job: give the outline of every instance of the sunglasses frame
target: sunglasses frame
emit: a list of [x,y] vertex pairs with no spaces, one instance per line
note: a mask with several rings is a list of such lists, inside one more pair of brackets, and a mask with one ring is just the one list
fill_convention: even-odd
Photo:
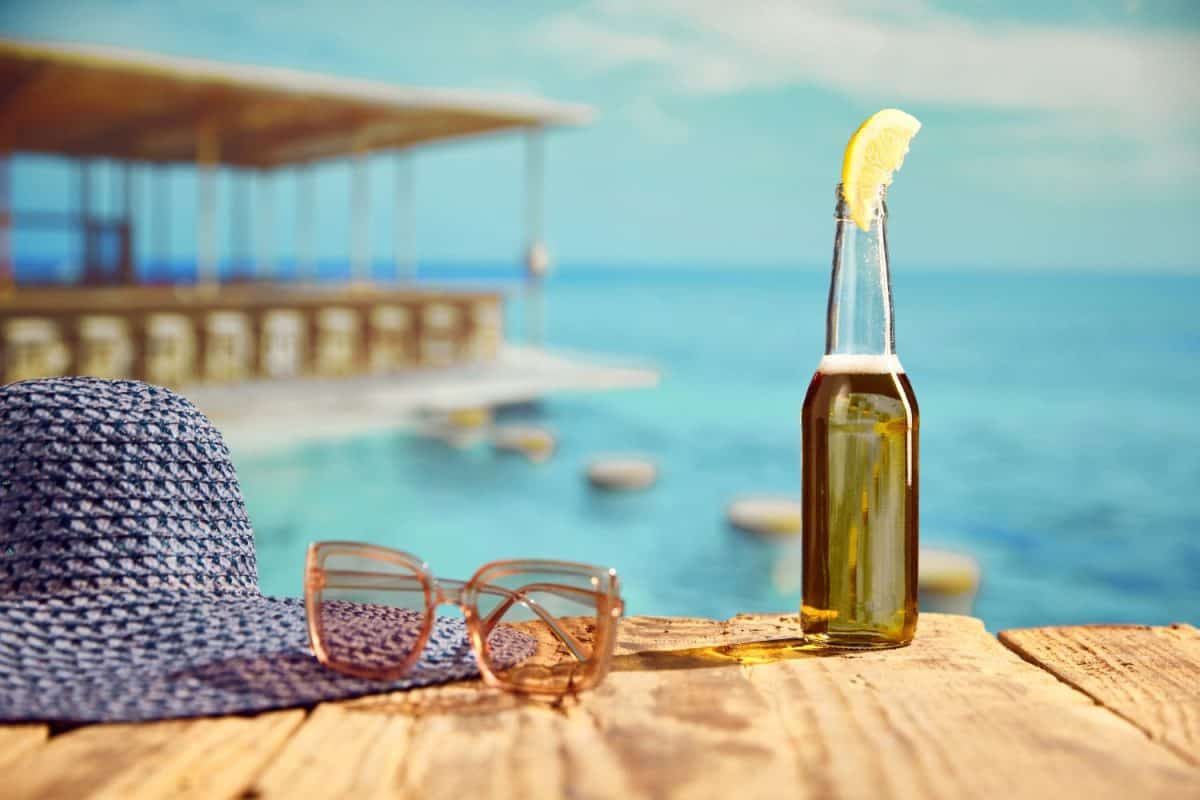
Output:
[[[417,663],[428,641],[439,605],[457,605],[464,614],[469,642],[486,685],[517,693],[558,696],[594,687],[607,675],[615,648],[618,622],[624,611],[616,570],[574,562],[534,559],[492,561],[480,567],[468,581],[436,578],[427,563],[411,554],[383,546],[347,541],[324,541],[310,544],[306,556],[304,590],[309,642],[319,662],[336,671],[366,679],[386,681],[400,678]],[[364,667],[333,658],[326,649],[319,609],[321,594],[327,588],[354,588],[333,583],[323,563],[331,555],[353,556],[397,565],[407,570],[420,582],[424,597],[424,618],[414,650],[397,666],[383,669]],[[520,601],[519,592],[493,584],[496,579],[526,572],[588,579],[594,590],[558,584],[542,585],[537,588],[565,593],[590,595],[595,600],[596,626],[591,653],[584,658],[582,647],[555,617],[535,603],[524,605],[532,610],[583,667],[577,680],[573,673],[564,688],[551,688],[508,681],[490,667],[486,642],[493,627],[512,604]],[[481,614],[477,603],[481,594],[503,594],[507,600],[486,616]]]

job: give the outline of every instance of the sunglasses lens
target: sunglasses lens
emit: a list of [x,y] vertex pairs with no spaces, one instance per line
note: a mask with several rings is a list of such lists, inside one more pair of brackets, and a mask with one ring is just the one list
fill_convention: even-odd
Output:
[[428,583],[414,570],[405,564],[361,554],[336,552],[325,553],[322,564],[323,582],[315,598],[315,625],[326,662],[330,667],[366,677],[388,677],[407,665],[418,649],[428,631],[430,616],[427,612],[429,597]]
[[[616,620],[601,618],[607,607],[606,587],[600,578],[566,571],[520,571],[498,568],[495,572],[484,576],[476,598],[476,605],[486,639],[487,661],[492,672],[509,687],[532,692],[559,693],[587,687],[593,683],[597,673],[599,636],[606,634]],[[530,635],[536,642],[536,651],[530,656],[514,663],[513,654],[506,652],[514,637],[499,635],[505,628]]]

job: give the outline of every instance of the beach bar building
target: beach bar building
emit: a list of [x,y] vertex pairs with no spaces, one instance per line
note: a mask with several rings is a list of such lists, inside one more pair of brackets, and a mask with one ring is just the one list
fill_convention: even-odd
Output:
[[[472,91],[419,89],[273,68],[243,66],[88,46],[0,41],[0,382],[60,373],[135,377],[169,385],[307,376],[343,376],[493,359],[503,343],[502,298],[498,292],[440,290],[416,285],[411,232],[411,172],[406,163],[414,149],[468,136],[517,132],[525,141],[525,242],[528,285],[538,290],[546,260],[541,228],[544,130],[588,122],[591,109],[534,98]],[[344,160],[350,174],[350,279],[335,284],[317,281],[313,236],[317,228],[314,164]],[[197,172],[195,273],[148,286],[142,268],[151,254],[137,252],[136,241],[165,250],[171,216],[163,166],[193,164]],[[248,182],[283,168],[299,171],[296,192],[297,269],[287,282],[276,273],[271,252],[251,253],[250,241],[264,242],[277,219],[269,202],[249,203]],[[44,154],[71,159],[77,174],[73,212],[27,208],[10,190],[12,154]],[[19,285],[14,264],[13,232],[56,230],[78,238],[78,271],[72,285]],[[383,152],[396,156],[394,277],[381,282],[372,275],[368,157]],[[100,159],[118,164],[117,213],[97,214],[92,164]],[[148,168],[154,214],[132,188],[131,169]],[[230,208],[218,207],[217,168],[233,171]],[[234,270],[220,274],[221,222],[228,223]],[[142,223],[151,227],[150,236],[135,236]]]

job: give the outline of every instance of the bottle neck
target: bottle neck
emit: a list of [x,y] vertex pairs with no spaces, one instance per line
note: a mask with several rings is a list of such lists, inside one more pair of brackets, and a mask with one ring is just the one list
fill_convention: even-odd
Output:
[[839,185],[835,213],[836,229],[827,317],[826,355],[893,355],[895,351],[892,303],[886,229],[886,187],[881,187],[879,200],[867,231],[860,229],[851,218]]

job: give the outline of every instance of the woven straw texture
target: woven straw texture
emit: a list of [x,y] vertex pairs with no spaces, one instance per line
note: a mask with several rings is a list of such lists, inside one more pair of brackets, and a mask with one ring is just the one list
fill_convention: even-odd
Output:
[[[137,382],[64,377],[0,386],[0,719],[68,722],[127,721],[262,711],[477,676],[478,672],[460,620],[439,619],[419,663],[401,680],[386,684],[343,676],[318,665],[308,646],[302,600],[265,597],[259,593],[253,535],[228,451],[218,431],[190,402],[171,391]],[[532,639],[507,629],[489,640],[501,664],[515,663],[533,653]],[[404,611],[369,616],[379,636],[412,626]]]

